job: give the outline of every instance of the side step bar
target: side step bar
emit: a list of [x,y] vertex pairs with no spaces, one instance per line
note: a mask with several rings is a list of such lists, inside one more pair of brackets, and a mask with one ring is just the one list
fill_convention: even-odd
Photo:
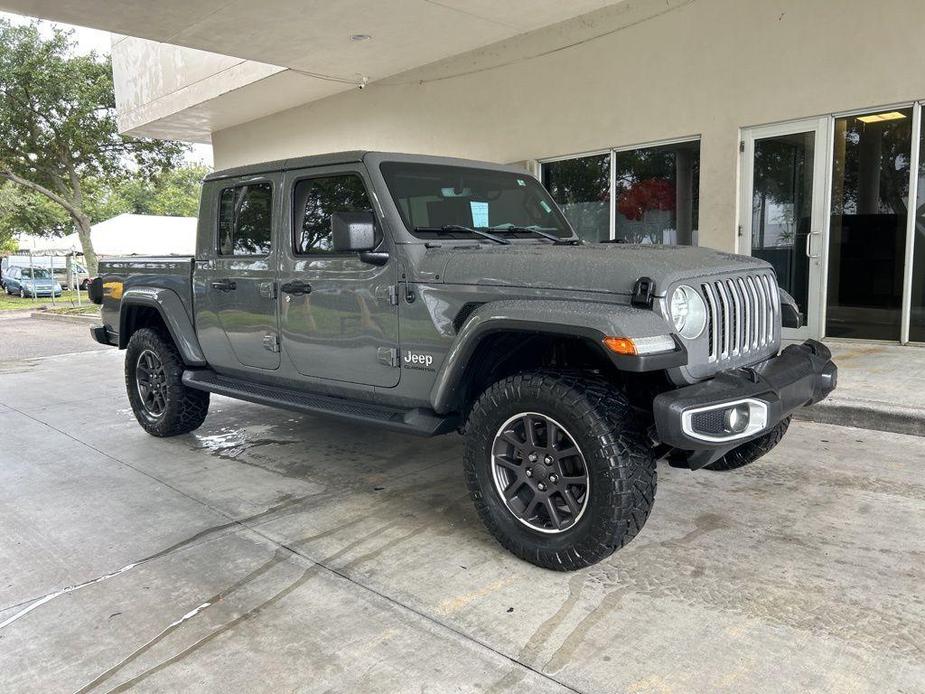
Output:
[[208,369],[184,370],[182,381],[188,387],[254,403],[311,414],[331,416],[422,436],[432,436],[451,432],[457,428],[459,419],[455,416],[441,416],[426,408],[400,409],[366,402],[313,394],[268,385],[242,381],[222,376]]

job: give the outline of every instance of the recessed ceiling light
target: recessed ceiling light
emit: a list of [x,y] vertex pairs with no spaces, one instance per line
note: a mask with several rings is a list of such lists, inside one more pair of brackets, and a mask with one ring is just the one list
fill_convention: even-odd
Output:
[[900,112],[895,111],[889,112],[867,115],[858,117],[859,120],[865,123],[872,123],[906,118],[906,115]]
[[357,41],[355,42],[365,41],[371,39],[371,36],[367,34],[355,34],[350,37],[351,41]]

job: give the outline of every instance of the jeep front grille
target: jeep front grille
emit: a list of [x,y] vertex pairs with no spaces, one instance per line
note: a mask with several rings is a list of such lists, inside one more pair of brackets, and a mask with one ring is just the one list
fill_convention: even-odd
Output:
[[774,342],[780,314],[780,306],[777,282],[773,274],[750,274],[714,280],[702,284],[701,288],[707,305],[708,361],[713,362],[734,358],[765,348]]

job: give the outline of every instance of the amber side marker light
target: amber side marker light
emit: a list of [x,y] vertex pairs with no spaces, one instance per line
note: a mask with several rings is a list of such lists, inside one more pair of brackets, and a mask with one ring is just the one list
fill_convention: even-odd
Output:
[[636,348],[632,339],[628,338],[607,336],[603,339],[604,345],[610,350],[618,354],[631,355],[637,354]]
[[677,346],[673,338],[669,335],[639,338],[633,338],[609,336],[604,337],[602,341],[606,348],[617,354],[624,355],[641,355],[675,351]]

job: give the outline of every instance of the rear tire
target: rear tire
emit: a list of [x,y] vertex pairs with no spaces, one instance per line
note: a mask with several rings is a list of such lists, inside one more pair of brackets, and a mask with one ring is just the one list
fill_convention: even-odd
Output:
[[591,374],[539,371],[513,375],[490,386],[473,406],[466,428],[465,468],[468,488],[478,513],[491,534],[511,553],[538,566],[561,571],[580,569],[599,562],[632,540],[644,526],[653,505],[657,482],[656,464],[644,430],[623,394],[605,380]]
[[704,467],[712,471],[728,471],[738,469],[758,460],[773,449],[782,439],[790,425],[791,417],[786,417],[767,433],[734,449],[718,460]]
[[126,350],[125,375],[128,398],[138,423],[151,435],[161,437],[175,436],[193,431],[201,425],[207,416],[210,398],[210,393],[189,388],[182,383],[183,363],[178,351],[169,337],[153,329],[143,328],[132,334]]

